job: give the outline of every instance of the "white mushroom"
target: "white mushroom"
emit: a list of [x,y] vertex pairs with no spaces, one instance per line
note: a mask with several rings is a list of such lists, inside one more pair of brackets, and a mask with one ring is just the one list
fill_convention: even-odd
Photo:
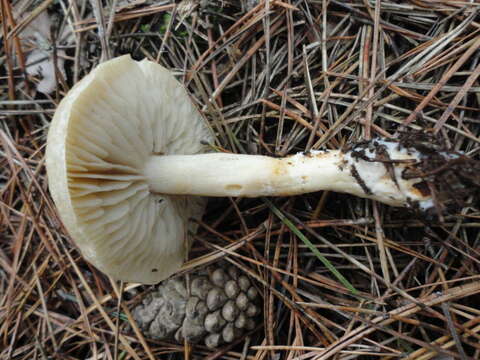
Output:
[[151,61],[134,61],[127,55],[103,63],[72,88],[57,109],[48,136],[46,159],[50,190],[65,226],[86,258],[102,271],[117,279],[155,284],[178,270],[184,262],[189,246],[187,232],[196,230],[190,218],[199,219],[204,211],[205,201],[201,196],[237,196],[246,197],[291,195],[322,190],[338,191],[376,200],[395,206],[415,204],[423,208],[432,207],[432,196],[420,185],[422,180],[416,177],[406,179],[403,173],[413,164],[422,160],[422,153],[414,148],[407,148],[392,140],[377,140],[353,146],[349,150],[313,151],[282,158],[222,153],[206,153],[213,138],[200,114],[192,104],[185,90],[165,68]]
[[184,89],[166,69],[150,61],[135,62],[127,55],[101,64],[73,87],[58,106],[48,134],[46,154],[46,163],[50,191],[65,226],[86,259],[104,272],[116,279],[146,283],[156,283],[174,273],[184,263],[189,246],[187,234],[188,230],[195,231],[195,224],[188,219],[199,219],[203,214],[206,201],[199,197],[170,196],[152,192],[143,170],[151,154],[193,154],[206,151],[207,147],[201,143],[211,142],[212,138],[202,118],[190,101]]

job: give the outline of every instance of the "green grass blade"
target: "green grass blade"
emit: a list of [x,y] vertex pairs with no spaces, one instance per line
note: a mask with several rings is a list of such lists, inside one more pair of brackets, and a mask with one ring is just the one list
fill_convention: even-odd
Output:
[[303,242],[314,254],[329,270],[341,283],[344,287],[348,289],[353,295],[358,295],[359,291],[335,268],[329,260],[325,258],[306,236],[280,211],[270,200],[264,198],[264,200],[271,210],[295,235],[303,241]]

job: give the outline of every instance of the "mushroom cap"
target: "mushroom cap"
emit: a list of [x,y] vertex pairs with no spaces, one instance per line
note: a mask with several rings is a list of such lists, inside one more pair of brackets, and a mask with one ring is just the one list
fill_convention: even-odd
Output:
[[206,142],[211,142],[212,136],[198,110],[194,107],[182,85],[162,65],[146,60],[136,62],[127,55],[104,62],[74,86],[60,103],[53,118],[47,139],[46,160],[49,188],[64,225],[87,260],[114,279],[151,284],[161,281],[179,269],[185,260],[189,248],[188,231],[196,231],[196,226],[191,220],[201,218],[205,207],[205,200],[199,197],[169,196],[151,193],[143,173],[144,163],[153,154],[193,154],[207,152]]

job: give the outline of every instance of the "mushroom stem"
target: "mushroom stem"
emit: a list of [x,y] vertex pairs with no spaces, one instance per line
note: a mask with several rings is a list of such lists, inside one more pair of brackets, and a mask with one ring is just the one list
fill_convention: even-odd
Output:
[[285,196],[332,189],[332,184],[338,182],[336,189],[351,189],[351,177],[338,167],[341,156],[339,151],[307,155],[300,154],[285,158],[275,158],[257,155],[243,155],[223,153],[213,153],[193,155],[180,155],[152,156],[146,165],[145,172],[152,191],[167,194],[184,194],[210,196],[258,197],[263,196]]
[[[383,142],[381,146],[390,150],[389,159],[399,160],[392,168],[377,159],[377,154],[365,152],[366,159],[353,158],[354,149],[344,152],[337,150],[300,153],[284,158],[277,158],[255,155],[241,155],[222,153],[215,153],[192,155],[152,155],[145,165],[144,173],[152,192],[163,194],[246,197],[293,195],[325,190],[347,193],[361,197],[374,199],[393,206],[406,206],[413,201],[429,201],[429,195],[424,195],[414,186],[420,180],[403,180],[401,174],[406,165],[418,160],[417,154],[393,149],[393,143]],[[370,155],[372,160],[367,159]]]

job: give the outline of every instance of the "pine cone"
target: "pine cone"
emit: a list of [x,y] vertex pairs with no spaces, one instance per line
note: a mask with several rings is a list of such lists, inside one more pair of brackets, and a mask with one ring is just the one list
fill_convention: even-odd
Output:
[[255,304],[259,297],[256,289],[252,285],[248,277],[244,275],[240,275],[234,266],[227,267],[221,266],[212,267],[200,274],[190,275],[190,291],[187,290],[185,277],[172,278],[161,283],[155,291],[147,296],[133,311],[133,316],[140,328],[147,336],[157,339],[174,339],[181,344],[185,339],[191,343],[198,343],[203,342],[208,348],[215,348],[224,343],[230,343],[237,339],[246,331],[252,330],[256,325],[254,318],[260,312],[260,308]]

